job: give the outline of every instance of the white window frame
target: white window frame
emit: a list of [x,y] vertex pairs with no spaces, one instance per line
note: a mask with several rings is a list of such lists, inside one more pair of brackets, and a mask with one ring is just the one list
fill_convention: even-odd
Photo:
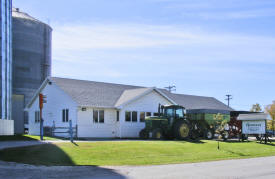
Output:
[[[93,109],[93,123],[98,124],[104,124],[105,122],[105,110],[101,109]],[[100,111],[103,111],[103,122],[100,122]],[[98,121],[94,120],[94,112],[97,111],[97,120]]]

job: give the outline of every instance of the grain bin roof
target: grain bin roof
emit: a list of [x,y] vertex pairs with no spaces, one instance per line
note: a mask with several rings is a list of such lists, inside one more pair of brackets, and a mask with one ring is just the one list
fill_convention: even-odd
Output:
[[18,8],[14,8],[13,6],[12,11],[12,17],[15,18],[19,18],[32,21],[35,22],[44,24],[51,28],[49,25],[35,18],[24,12],[20,11],[20,9]]

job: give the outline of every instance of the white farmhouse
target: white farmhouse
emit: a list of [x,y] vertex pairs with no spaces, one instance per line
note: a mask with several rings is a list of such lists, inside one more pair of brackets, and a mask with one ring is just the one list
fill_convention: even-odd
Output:
[[[146,116],[152,116],[157,114],[159,104],[178,104],[183,106],[187,109],[212,109],[229,111],[233,110],[214,98],[170,93],[166,90],[153,87],[151,88],[108,83],[78,80],[52,77],[48,77],[43,83],[27,106],[27,110],[29,115],[29,134],[35,135],[39,135],[40,131],[39,114],[39,92],[47,96],[47,101],[44,105],[42,116],[44,120],[44,126],[69,127],[69,120],[72,120],[73,127],[77,127],[77,137],[84,138],[123,138],[138,137],[139,131],[145,127],[144,120]],[[62,136],[69,134],[59,134]]]

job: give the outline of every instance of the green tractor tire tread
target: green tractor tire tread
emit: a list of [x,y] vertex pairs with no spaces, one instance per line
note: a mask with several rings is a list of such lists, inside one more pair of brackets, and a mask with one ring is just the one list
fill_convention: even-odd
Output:
[[139,133],[139,137],[142,139],[148,139],[149,137],[149,133],[144,129],[142,129]]
[[157,139],[158,140],[163,139],[163,133],[161,129],[159,128],[157,128],[153,130],[152,133],[152,137],[153,139]]
[[[174,135],[176,139],[181,140],[186,140],[190,139],[191,132],[191,128],[188,122],[184,120],[181,120],[177,122],[174,127]],[[184,136],[181,134],[181,129],[182,127],[185,128],[184,133],[185,133]]]

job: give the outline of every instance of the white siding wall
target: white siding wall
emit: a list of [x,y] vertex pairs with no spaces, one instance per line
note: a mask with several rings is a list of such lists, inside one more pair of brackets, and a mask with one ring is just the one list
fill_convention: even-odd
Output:
[[[54,121],[56,127],[69,127],[69,123],[67,122],[62,122],[62,109],[69,109],[69,120],[72,120],[73,128],[77,123],[77,105],[69,96],[53,83],[52,84],[52,85],[47,84],[45,88],[43,89],[41,93],[47,96],[47,103],[44,104],[42,116],[44,120],[44,126],[52,126]],[[29,115],[29,133],[32,135],[39,135],[40,133],[40,125],[39,123],[35,123],[35,111],[39,111],[39,98],[38,96],[28,111]],[[68,136],[68,134],[56,134],[59,136]]]
[[[93,123],[93,110],[98,108],[86,108],[86,111],[82,111],[77,105],[69,96],[53,83],[52,85],[47,85],[42,91],[43,94],[47,96],[47,103],[44,104],[43,113],[44,122],[44,126],[52,126],[54,121],[56,127],[68,127],[69,123],[62,122],[62,109],[69,109],[69,120],[72,120],[74,126],[78,125],[78,137],[104,138],[115,137],[120,137],[124,138],[133,137],[138,137],[140,130],[145,127],[145,123],[140,121],[140,112],[152,112],[150,113],[158,112],[158,104],[172,104],[158,93],[154,91],[124,106],[119,112],[119,122],[117,122],[116,114],[117,110],[115,109],[104,109],[104,123]],[[35,122],[35,111],[39,111],[39,100],[37,97],[29,110],[29,133],[33,135],[39,135],[40,131],[40,124]],[[125,111],[138,111],[137,122],[125,122]],[[59,136],[68,136],[68,134],[59,134]]]
[[0,119],[0,136],[3,135],[14,135],[14,120],[4,120]]
[[[135,137],[139,137],[139,131],[145,127],[145,123],[144,122],[140,122],[140,112],[151,112],[153,116],[153,112],[158,112],[158,107],[159,103],[163,105],[167,104],[171,104],[171,103],[158,93],[154,91],[142,97],[135,101],[134,101],[123,107],[120,112],[121,132],[121,136],[122,138]],[[127,111],[137,111],[138,113],[138,121],[136,122],[126,122],[125,119],[125,112]]]
[[114,109],[100,109],[94,108],[96,110],[104,110],[104,123],[99,123],[93,122],[93,108],[87,108],[86,107],[86,111],[82,111],[81,108],[78,112],[78,137],[82,137],[101,138],[109,138],[118,137],[117,125],[116,116],[116,110]]

